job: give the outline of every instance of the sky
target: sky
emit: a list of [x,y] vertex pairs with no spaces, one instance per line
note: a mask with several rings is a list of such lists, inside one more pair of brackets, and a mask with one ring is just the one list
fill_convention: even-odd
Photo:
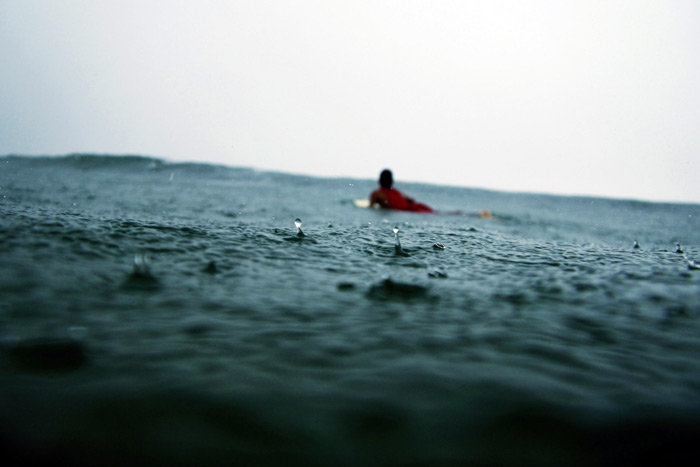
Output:
[[0,154],[139,154],[175,161],[198,161],[323,176],[375,179],[383,168],[392,168],[396,182],[411,181],[500,190],[700,203],[700,2],[693,0],[388,1],[200,0],[0,0]]

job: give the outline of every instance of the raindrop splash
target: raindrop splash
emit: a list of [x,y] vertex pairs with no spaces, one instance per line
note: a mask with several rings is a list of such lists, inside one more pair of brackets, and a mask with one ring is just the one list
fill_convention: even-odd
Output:
[[393,230],[395,237],[395,254],[398,256],[410,256],[402,249],[399,236],[399,230],[398,226],[394,226]]
[[158,280],[151,273],[147,256],[143,253],[139,253],[134,256],[132,271],[127,278],[125,285],[128,288],[142,289],[146,290],[151,289],[157,289],[159,286]]
[[133,271],[136,273],[144,273],[144,274],[149,272],[148,259],[144,253],[139,253],[134,256],[133,263]]
[[305,236],[301,229],[302,221],[300,218],[296,218],[294,222],[294,223],[297,228],[297,237],[303,237]]

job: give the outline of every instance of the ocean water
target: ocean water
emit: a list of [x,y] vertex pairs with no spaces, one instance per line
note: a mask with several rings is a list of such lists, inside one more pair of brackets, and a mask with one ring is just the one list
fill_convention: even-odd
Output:
[[78,155],[63,157],[3,157],[0,166],[0,461],[12,465],[67,461],[74,465],[546,465],[689,464],[700,455],[700,274],[700,205],[509,193],[396,182],[398,188],[441,211],[493,211],[493,220],[467,215],[405,213],[354,207],[353,200],[367,197],[376,181],[309,177],[201,164],[174,164],[151,158]]

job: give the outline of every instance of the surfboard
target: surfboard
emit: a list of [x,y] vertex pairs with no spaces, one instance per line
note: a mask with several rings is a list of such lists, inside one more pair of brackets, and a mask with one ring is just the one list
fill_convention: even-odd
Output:
[[[468,213],[461,211],[454,211],[442,212],[442,214],[455,215],[471,217],[492,218],[494,217],[490,211],[486,210],[485,211]],[[371,206],[368,199],[356,199],[352,201],[356,207],[363,208],[371,208],[380,209],[379,205]]]
[[356,207],[365,208],[369,208],[370,206],[369,200],[365,198],[366,199],[357,199],[353,200],[353,202]]

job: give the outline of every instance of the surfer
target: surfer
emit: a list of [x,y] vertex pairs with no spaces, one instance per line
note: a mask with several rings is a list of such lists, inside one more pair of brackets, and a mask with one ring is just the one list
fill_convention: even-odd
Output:
[[403,194],[393,187],[393,175],[390,170],[386,169],[381,172],[379,180],[380,187],[372,192],[370,196],[370,206],[378,205],[383,208],[406,211],[429,213],[434,213],[433,209],[422,203],[415,202],[414,199]]
[[[423,213],[434,213],[437,212],[425,204],[416,202],[413,198],[405,195],[393,187],[393,175],[390,170],[386,169],[380,173],[379,183],[380,187],[372,192],[370,196],[369,203],[370,207],[378,206],[382,208]],[[492,218],[493,216],[490,211],[482,211],[477,213],[471,214],[460,211],[451,211],[442,213],[445,214],[471,216],[486,218]]]

